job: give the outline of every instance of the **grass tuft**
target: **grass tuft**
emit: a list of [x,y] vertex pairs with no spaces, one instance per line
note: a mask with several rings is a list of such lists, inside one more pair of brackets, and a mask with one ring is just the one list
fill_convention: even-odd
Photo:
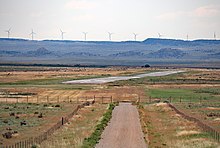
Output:
[[90,137],[84,139],[82,148],[91,148],[95,147],[95,146],[101,138],[101,135],[105,128],[108,124],[112,116],[112,112],[116,105],[117,104],[110,104],[108,109],[106,113],[104,114],[102,119],[98,125],[97,125],[95,130],[91,135]]

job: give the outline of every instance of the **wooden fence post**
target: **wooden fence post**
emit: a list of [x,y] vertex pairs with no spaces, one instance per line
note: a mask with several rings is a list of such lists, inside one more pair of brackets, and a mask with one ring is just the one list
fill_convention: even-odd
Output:
[[140,96],[138,96],[138,102],[139,104],[141,99]]
[[64,118],[62,116],[62,125],[64,125]]
[[47,103],[49,103],[49,97],[47,95]]
[[182,101],[182,97],[180,97],[180,104]]
[[94,103],[95,101],[95,94],[94,96]]
[[20,140],[19,144],[19,148],[23,147],[22,146],[22,142]]

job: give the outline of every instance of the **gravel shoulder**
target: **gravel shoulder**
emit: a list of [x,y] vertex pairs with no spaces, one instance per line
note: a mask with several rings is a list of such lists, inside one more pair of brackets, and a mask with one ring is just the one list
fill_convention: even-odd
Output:
[[104,131],[102,135],[102,137],[98,144],[97,143],[96,148],[142,148],[146,148],[147,146],[144,140],[144,136],[142,132],[140,123],[139,116],[137,108],[129,103],[120,103],[113,111],[112,118],[109,124]]

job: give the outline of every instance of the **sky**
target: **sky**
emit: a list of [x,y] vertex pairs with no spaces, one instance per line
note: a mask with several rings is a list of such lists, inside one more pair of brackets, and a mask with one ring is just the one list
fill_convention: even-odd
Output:
[[81,32],[88,32],[87,36],[87,40],[96,41],[109,41],[108,31],[112,33],[112,41],[117,41],[134,40],[134,36],[133,33],[138,33],[137,40],[141,41],[147,38],[154,38],[158,37],[158,33],[162,34],[162,38],[183,39],[185,40],[188,34],[190,40],[197,39],[214,39],[214,31],[218,39],[220,36],[220,0],[61,0],[0,0],[0,37],[7,37],[7,30],[11,28],[10,38],[20,38],[31,39],[31,30],[33,29],[36,34],[34,35],[34,39],[38,40],[51,39],[61,40],[61,34],[60,29],[65,32],[64,37],[65,40],[84,40],[84,34]]

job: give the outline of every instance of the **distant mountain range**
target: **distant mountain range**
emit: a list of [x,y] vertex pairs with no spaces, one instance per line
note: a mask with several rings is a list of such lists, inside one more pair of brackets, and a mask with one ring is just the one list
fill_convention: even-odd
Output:
[[142,65],[147,63],[152,64],[160,65],[161,64],[184,64],[204,65],[206,64],[214,66],[220,67],[220,40],[202,40],[186,41],[182,40],[166,39],[150,38],[145,40],[141,42],[129,41],[118,42],[98,41],[77,41],[63,40],[65,41],[57,40],[51,40],[33,41],[22,39],[12,39],[0,38],[0,62],[3,63],[11,62],[18,63],[42,63],[71,64],[112,65]]

